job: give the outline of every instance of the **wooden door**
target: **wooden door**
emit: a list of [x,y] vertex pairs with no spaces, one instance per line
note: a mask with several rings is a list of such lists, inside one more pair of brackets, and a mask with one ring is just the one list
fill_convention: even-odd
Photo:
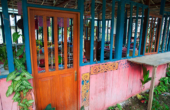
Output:
[[79,13],[61,11],[44,9],[33,8],[29,8],[29,22],[30,40],[32,60],[32,66],[34,81],[34,88],[36,99],[37,110],[41,110],[45,108],[48,104],[52,104],[52,107],[56,107],[56,110],[77,110],[78,104],[78,85],[77,81],[78,59],[78,19]]

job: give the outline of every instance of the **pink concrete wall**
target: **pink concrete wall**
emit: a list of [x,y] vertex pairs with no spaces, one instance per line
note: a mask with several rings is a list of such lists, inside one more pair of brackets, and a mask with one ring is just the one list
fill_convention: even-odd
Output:
[[[12,83],[10,82],[6,82],[6,78],[2,78],[4,79],[0,79],[0,110],[19,110],[19,107],[17,106],[17,102],[13,102],[12,97],[13,99],[14,94],[10,95],[12,96],[6,97],[6,92],[8,88],[8,86]],[[35,104],[34,102],[33,106],[29,107],[32,109],[30,110],[35,110]],[[34,97],[33,92],[31,92],[31,93],[34,101]],[[32,85],[32,80],[30,80],[29,81]]]
[[[88,101],[89,105],[84,107],[87,110],[102,110],[107,108],[110,106],[114,105],[123,101],[141,92],[141,88],[142,86],[140,80],[142,77],[143,70],[142,69],[142,65],[132,64],[134,63],[127,62],[127,60],[123,60],[119,61],[119,66],[117,70],[112,71],[108,71],[106,72],[93,75],[91,73],[90,78],[90,83],[89,96],[89,100],[85,100]],[[155,84],[156,86],[159,82],[159,80],[160,78],[165,76],[166,72],[167,64],[158,66],[156,76],[156,80]],[[85,73],[90,73],[91,71],[91,67],[94,66],[94,65],[88,65],[80,68],[80,76],[84,74]],[[146,90],[150,88],[150,82],[148,82],[145,86],[144,90]],[[152,75],[152,67],[150,66],[146,66],[149,71],[150,69],[150,78]],[[81,95],[80,100],[81,107],[83,101]],[[80,87],[80,92],[81,94],[83,90]],[[95,65],[99,65],[100,64],[95,64]]]
[[[142,77],[142,67],[143,66],[134,64],[127,62],[127,60],[121,60],[120,62],[119,60],[119,65],[117,70],[109,71],[103,73],[99,73],[94,75],[90,75],[90,87],[88,91],[89,92],[88,96],[89,96],[88,104],[85,108],[89,110],[102,110],[107,108],[108,107],[125,100],[141,92],[141,84],[140,80]],[[6,96],[6,92],[10,83],[11,82],[6,82],[6,79],[0,79],[0,110],[19,110],[17,103],[12,101],[12,99],[13,95],[7,98]],[[159,83],[160,78],[165,76],[167,65],[165,64],[166,65],[162,65],[158,66],[157,70],[156,79],[155,85]],[[85,73],[89,73],[90,74],[92,65],[90,65],[86,66],[80,67],[80,80],[82,75]],[[150,66],[146,66],[148,67],[146,68],[150,70],[150,78],[152,75],[152,67]],[[146,84],[144,90],[149,89],[150,85],[150,82]],[[82,97],[80,97],[80,104],[82,107]],[[80,93],[82,93],[82,89],[80,87]],[[35,110],[35,105],[34,103],[33,110]],[[33,98],[34,100],[34,96],[32,93]],[[29,81],[32,83],[32,80]],[[99,65],[97,64],[96,64],[94,65]]]

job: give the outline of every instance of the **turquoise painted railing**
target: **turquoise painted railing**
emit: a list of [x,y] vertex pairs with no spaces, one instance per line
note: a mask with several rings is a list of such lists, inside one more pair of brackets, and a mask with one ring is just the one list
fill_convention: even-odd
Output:
[[[131,36],[132,35],[131,30],[132,32],[132,16],[133,6],[137,6],[136,16],[137,14],[138,16],[138,7],[142,8],[142,17],[140,18],[136,17],[136,19],[138,19],[142,19],[141,21],[143,22],[144,12],[144,10],[148,8],[148,6],[146,5],[141,4],[128,0],[112,0],[112,13],[110,39],[110,46],[111,44],[110,51],[110,56],[109,60],[104,60],[104,52],[105,32],[105,24],[106,18],[105,20],[106,6],[106,2],[107,1],[103,0],[102,15],[102,33],[101,50],[101,54],[100,61],[96,62],[98,63],[103,63],[113,61],[121,60],[122,58],[123,37],[125,25],[124,26],[125,16],[125,4],[130,4],[130,14],[128,30],[129,31],[127,36]],[[88,65],[97,63],[93,60],[94,34],[94,22],[95,17],[94,13],[95,7],[95,0],[92,0],[91,9],[92,22],[91,35],[92,33],[91,39],[90,58],[90,62],[86,63],[83,63],[83,26],[84,6],[84,0],[78,1],[78,9],[71,9],[56,7],[40,5],[30,4],[27,3],[27,0],[22,0],[23,17],[24,27],[25,44],[26,52],[26,60],[27,68],[28,72],[32,73],[31,65],[30,48],[29,42],[28,13],[27,8],[30,7],[42,8],[60,10],[78,12],[80,13],[80,58],[79,62],[80,66]],[[7,48],[9,69],[10,72],[14,70],[13,58],[12,53],[12,48],[11,33],[7,30],[10,30],[8,26],[9,26],[9,21],[3,19],[5,25],[4,26],[5,33],[6,39]],[[115,5],[116,1],[118,4],[117,17],[117,21],[116,34],[115,38],[116,40],[114,56],[115,56],[113,60],[112,56],[113,40],[114,38],[113,33],[115,21],[114,23],[115,8]],[[1,0],[2,7],[3,13],[5,18],[9,19],[8,11],[8,7],[7,0]],[[126,58],[132,58],[130,57],[129,57],[130,41],[130,37],[128,37],[127,50],[127,56]],[[164,14],[164,10],[165,0],[161,0],[161,7],[160,12]],[[141,44],[142,34],[145,34],[145,40],[146,42],[146,38],[147,32],[145,33],[141,33],[140,34],[139,51],[141,50]],[[135,29],[135,35],[134,46],[133,50],[135,49],[136,39],[136,35],[137,29]],[[166,49],[170,50],[170,43],[166,41],[167,45]],[[147,26],[143,28],[143,23],[142,23],[141,24],[141,32],[142,32],[143,29],[147,29]],[[137,57],[134,54],[135,50],[132,57]],[[0,76],[0,78],[3,78],[7,76],[5,76]],[[139,53],[141,52],[139,52],[137,56],[141,56]],[[136,20],[136,24],[138,23],[137,20]],[[144,47],[145,49],[145,43],[144,45],[143,49]],[[148,20],[146,23],[148,24]],[[149,11],[148,14],[149,16]],[[144,48],[143,51],[145,50]]]
[[[102,20],[95,20],[99,22],[102,21],[102,33],[101,46],[100,57],[100,61],[95,62],[93,57],[94,37],[94,6],[95,0],[92,0],[91,5],[91,22],[91,35],[90,54],[90,62],[84,63],[83,60],[83,54],[80,54],[80,66],[88,65],[98,63],[103,63],[107,62],[120,60],[122,59],[122,55],[123,39],[124,38],[123,35],[124,33],[128,33],[129,34],[125,36],[131,36],[132,34],[132,18],[135,19],[132,17],[133,7],[133,6],[137,6],[137,10],[136,13],[137,17],[135,18],[136,20],[136,24],[139,24],[138,23],[138,19],[140,19],[141,19],[141,27],[140,31],[143,31],[143,26],[144,10],[149,8],[147,7],[149,6],[141,4],[128,0],[112,0],[112,14],[111,19],[105,19],[106,6],[106,2],[105,0],[103,1],[102,12]],[[107,37],[108,40],[108,35],[107,33],[105,37],[105,28],[107,32],[108,33],[108,29],[106,29],[106,24],[105,24],[107,20],[111,20],[111,24],[110,41],[110,52],[109,58],[108,60],[104,60],[104,50],[105,38]],[[113,46],[113,41],[114,37],[113,35],[114,27],[115,21],[114,23],[115,11],[115,5],[116,1],[118,3],[117,18],[117,23],[116,21],[117,26],[116,28],[115,47],[114,58],[112,58],[113,54],[112,50]],[[124,23],[126,16],[124,15],[125,11],[125,6],[126,4],[130,4],[130,16],[129,21],[128,32],[124,32],[124,28],[126,28],[125,31],[127,31],[127,27]],[[128,37],[127,50],[127,56],[126,58],[132,58],[130,57],[129,57],[130,43],[130,41],[131,37]],[[137,34],[137,25],[136,25],[134,43],[133,50],[135,50]],[[144,33],[140,33],[139,51],[142,51],[141,50],[142,34]],[[142,8],[142,17],[140,17],[138,18],[139,8],[139,7]],[[83,46],[81,46],[80,49],[80,53],[83,53]],[[83,38],[80,36],[81,41],[80,44],[83,44]],[[136,57],[135,55],[135,51],[133,51],[133,56],[131,57]],[[143,56],[139,54],[141,53],[139,52],[138,52],[138,56]],[[142,47],[145,48],[145,45]],[[98,25],[98,29],[100,28]],[[145,29],[147,29],[146,27]],[[149,15],[149,12],[148,13]],[[99,36],[98,37],[99,39]]]

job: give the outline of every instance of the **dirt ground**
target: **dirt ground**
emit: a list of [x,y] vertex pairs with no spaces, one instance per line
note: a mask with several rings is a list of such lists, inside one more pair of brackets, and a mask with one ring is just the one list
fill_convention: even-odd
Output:
[[[147,103],[142,103],[139,99],[138,101],[137,97],[132,98],[128,99],[128,103],[127,104],[123,106],[123,110],[147,110]],[[170,95],[159,95],[159,102],[161,105],[166,104],[170,109]]]

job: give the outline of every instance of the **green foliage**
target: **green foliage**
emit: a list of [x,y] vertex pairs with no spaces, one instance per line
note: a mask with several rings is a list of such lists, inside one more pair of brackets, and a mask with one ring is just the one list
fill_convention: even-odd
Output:
[[21,103],[17,104],[23,108],[20,110],[29,110],[28,107],[31,106],[34,101],[35,100],[31,100],[23,99]]
[[48,104],[44,110],[55,110],[55,108],[52,108],[51,104]]
[[22,35],[19,34],[19,32],[15,32],[14,34],[13,32],[13,42],[17,42],[18,38]]
[[117,104],[118,109],[121,110],[122,110],[122,106],[119,104]]
[[[34,101],[35,100],[31,100],[23,99],[21,102],[21,94],[23,91],[23,95],[26,96],[27,92],[31,89],[33,88],[29,82],[28,83],[28,79],[32,79],[33,78],[25,69],[25,60],[26,56],[25,58],[24,47],[26,46],[22,45],[20,49],[18,49],[14,57],[15,71],[12,72],[8,74],[7,79],[6,77],[6,81],[11,81],[11,85],[9,86],[7,91],[6,94],[7,97],[11,95],[13,93],[15,93],[12,99],[15,101],[13,102],[18,102],[18,104],[21,108],[21,110],[29,110],[28,107],[31,106]],[[15,32],[13,35],[13,41],[16,42],[21,35],[20,36],[18,32]],[[19,56],[24,56],[21,58],[19,58]]]
[[81,110],[85,110],[84,105],[79,109]]
[[157,94],[161,94],[161,93],[169,91],[168,90],[169,85],[168,81],[168,77],[164,77],[160,79],[160,83],[154,90],[154,92],[157,96]]
[[[159,101],[159,97],[162,93],[167,92],[168,92],[168,90],[170,87],[169,83],[168,82],[169,77],[170,78],[167,74],[168,77],[164,77],[160,79],[160,82],[158,86],[156,87],[155,87],[154,91],[154,95],[152,105],[152,110],[169,110],[169,107],[165,104],[161,104]],[[149,94],[145,94],[144,97],[144,99],[148,101],[149,99]]]
[[141,79],[142,86],[144,86],[144,84],[145,84],[151,80],[151,77],[149,77],[149,69],[147,72],[147,68],[143,66],[143,80]]
[[6,46],[5,45],[1,45],[3,46],[0,46],[0,61],[4,63],[4,67],[8,65],[7,56]]
[[115,108],[119,108],[117,109],[122,110],[122,106],[119,104],[115,105],[117,106],[112,106],[107,109],[108,110],[115,110]]
[[41,40],[36,40],[36,44],[42,46],[43,46],[43,44]]

